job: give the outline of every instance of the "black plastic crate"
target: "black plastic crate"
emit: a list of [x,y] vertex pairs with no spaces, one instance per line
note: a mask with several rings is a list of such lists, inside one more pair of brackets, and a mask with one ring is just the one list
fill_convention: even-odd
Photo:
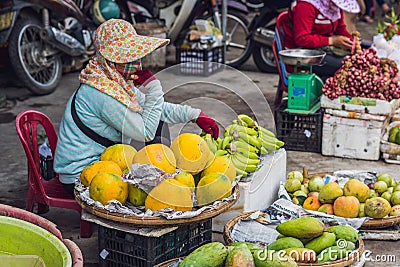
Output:
[[158,237],[149,237],[108,228],[100,225],[98,227],[99,253],[104,256],[104,251],[107,256],[103,260],[103,257],[99,256],[99,266],[118,267],[150,267],[167,260],[178,257],[185,256],[200,246],[207,243],[211,242],[212,234],[212,219],[201,222],[180,226],[175,230]]
[[283,102],[280,107],[276,110],[274,115],[275,119],[277,138],[285,142],[285,149],[288,150],[320,153],[322,145],[322,134],[323,112],[322,108],[312,114],[291,113],[283,111],[287,108],[287,102]]
[[220,46],[207,49],[190,49],[176,48],[176,63],[179,64],[179,70],[180,74],[192,75],[207,76],[216,72],[224,68],[224,59],[223,46]]

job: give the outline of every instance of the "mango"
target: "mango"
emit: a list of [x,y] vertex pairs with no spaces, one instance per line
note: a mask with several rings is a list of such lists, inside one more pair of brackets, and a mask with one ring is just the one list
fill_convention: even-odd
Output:
[[317,253],[314,251],[310,249],[304,248],[289,248],[284,250],[287,253],[285,254],[289,256],[292,258],[297,262],[304,263],[313,263],[317,261]]
[[323,250],[329,247],[334,245],[336,240],[336,237],[334,233],[324,232],[322,235],[312,240],[308,243],[305,246],[305,248],[311,249],[315,251],[318,254]]
[[264,249],[260,249],[258,250],[253,250],[251,251],[253,255],[254,262],[256,267],[296,267],[298,266],[294,259],[280,252],[275,252],[268,250]]
[[255,249],[259,249],[262,248],[258,245],[250,242],[232,242],[234,243],[230,243],[229,246],[230,247],[234,247],[239,245],[244,244],[251,250]]
[[347,250],[346,248],[342,248],[338,246],[332,246],[323,250],[318,256],[318,263],[323,263],[327,262],[334,261],[347,257],[349,254],[350,256],[351,251]]
[[337,182],[331,182],[323,186],[318,195],[318,197],[320,201],[322,204],[329,203],[334,203],[334,200],[339,197],[343,195],[343,191]]
[[236,245],[234,249],[230,251],[226,259],[225,263],[225,267],[234,267],[238,266],[249,267],[255,267],[255,266],[252,254],[250,250],[246,244],[242,243],[243,244]]
[[326,228],[326,231],[333,233],[336,235],[336,240],[342,239],[355,243],[358,239],[358,234],[357,230],[350,226],[346,225],[335,225],[337,226],[333,226]]
[[218,242],[212,242],[204,245],[196,249],[186,257],[179,263],[178,267],[191,267],[195,266],[212,267],[223,267],[226,258],[228,254],[228,250],[222,243]]
[[324,225],[321,221],[316,218],[312,217],[303,217],[295,219],[279,224],[275,229],[281,234],[286,236],[293,237],[300,239],[305,239],[318,237],[318,236],[322,235],[324,229]]
[[373,218],[382,218],[386,216],[390,213],[391,209],[391,205],[390,204],[386,199],[379,197],[374,197],[369,199],[365,202],[364,210],[365,214],[365,215],[370,217]]
[[366,201],[370,194],[370,188],[364,183],[357,179],[349,179],[344,186],[343,190],[344,192],[344,196],[352,196],[356,197],[359,201],[360,203]]
[[270,250],[276,250],[274,251],[282,250],[288,248],[303,248],[304,246],[302,242],[299,239],[291,237],[285,237],[278,239],[266,247]]

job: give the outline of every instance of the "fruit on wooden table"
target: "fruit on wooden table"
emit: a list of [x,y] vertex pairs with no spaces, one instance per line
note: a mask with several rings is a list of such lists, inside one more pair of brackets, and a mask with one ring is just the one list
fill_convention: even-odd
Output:
[[167,173],[171,174],[176,171],[176,160],[174,154],[171,149],[167,146],[163,144],[151,144],[144,147],[138,151],[135,155],[133,159],[133,163],[144,164],[150,164],[162,170]]
[[100,158],[101,161],[113,161],[118,164],[121,170],[124,171],[132,165],[134,155],[136,154],[137,150],[133,147],[127,144],[115,144],[105,149],[101,155]]
[[123,173],[122,172],[118,164],[112,161],[98,161],[90,164],[84,168],[80,175],[80,180],[82,184],[88,187],[90,184],[95,175],[101,172],[108,172],[113,173],[117,175],[121,175]]
[[111,200],[117,200],[121,203],[124,204],[128,197],[128,184],[122,180],[120,176],[112,173],[102,172],[95,175],[91,182],[89,189],[89,194],[92,199],[101,203],[105,205]]
[[165,208],[171,208],[178,211],[188,211],[192,210],[193,205],[192,200],[192,193],[189,187],[175,179],[165,179],[151,190],[148,195],[145,201],[146,210],[149,209],[155,211]]

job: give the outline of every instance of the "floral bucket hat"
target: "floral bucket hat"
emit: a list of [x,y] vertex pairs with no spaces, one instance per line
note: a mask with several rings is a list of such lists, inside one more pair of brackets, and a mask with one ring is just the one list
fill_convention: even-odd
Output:
[[330,0],[341,9],[349,13],[359,13],[360,11],[360,7],[357,1],[358,0]]
[[109,61],[116,63],[125,63],[135,61],[142,58],[153,51],[168,44],[169,44],[169,39],[165,39],[153,37],[138,35],[135,30],[132,24],[122,19],[110,19],[101,24],[96,30],[94,38],[94,44],[98,52]]

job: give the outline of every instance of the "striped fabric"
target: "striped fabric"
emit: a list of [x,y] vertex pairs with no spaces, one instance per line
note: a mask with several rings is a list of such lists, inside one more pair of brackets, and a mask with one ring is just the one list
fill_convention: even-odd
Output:
[[[121,142],[122,138],[122,133],[126,138],[126,142],[130,142],[130,138],[139,141],[149,141],[153,139],[160,119],[170,124],[188,122],[197,118],[200,114],[200,110],[189,107],[191,106],[175,104],[164,102],[160,81],[156,80],[149,83],[146,87],[150,94],[145,95],[136,89],[135,93],[138,97],[140,105],[144,108],[142,114],[137,113],[127,108],[127,107],[110,96],[82,83],[76,98],[76,108],[78,115],[84,124],[89,127],[97,133],[115,142]],[[62,183],[70,184],[76,181],[84,167],[95,161],[98,161],[100,155],[105,148],[101,145],[92,140],[79,130],[72,118],[70,108],[72,97],[68,101],[61,123],[54,164],[55,171],[60,174],[60,179]]]

